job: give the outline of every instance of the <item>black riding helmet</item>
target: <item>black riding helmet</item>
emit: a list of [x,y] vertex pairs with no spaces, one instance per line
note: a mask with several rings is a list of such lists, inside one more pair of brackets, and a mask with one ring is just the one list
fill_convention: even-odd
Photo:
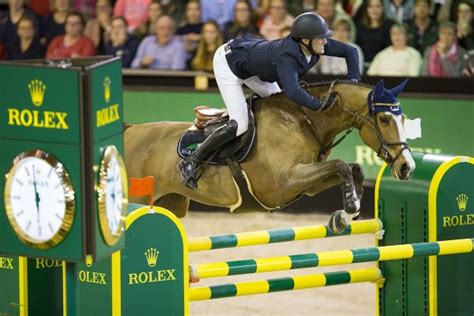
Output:
[[[317,14],[312,12],[309,12],[298,15],[294,20],[290,34],[293,39],[299,42],[307,48],[312,53],[310,54],[316,55],[316,53],[313,49],[312,44],[312,40],[316,38],[327,38],[333,36],[333,31],[330,30],[327,24],[323,18]],[[301,39],[308,39],[311,41],[308,45],[303,43]]]

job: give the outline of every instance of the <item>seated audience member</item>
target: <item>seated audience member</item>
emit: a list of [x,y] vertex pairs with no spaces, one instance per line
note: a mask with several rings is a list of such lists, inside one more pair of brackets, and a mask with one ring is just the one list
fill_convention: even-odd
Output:
[[412,47],[407,46],[407,32],[406,27],[401,24],[394,24],[390,30],[390,35],[392,44],[390,47],[386,48],[377,54],[371,64],[367,74],[373,76],[407,76],[414,77],[419,76],[422,62],[422,58],[419,52]]
[[156,2],[151,2],[148,7],[147,12],[147,20],[143,23],[135,30],[135,34],[139,39],[143,39],[145,37],[154,33],[153,28],[153,26],[156,21],[163,13],[162,7],[160,3]]
[[94,44],[91,39],[83,35],[83,31],[85,26],[84,16],[80,13],[74,11],[67,14],[65,29],[65,35],[61,35],[53,39],[47,48],[46,58],[59,59],[57,58],[87,57],[94,56],[96,51]]
[[86,20],[93,18],[96,16],[96,1],[98,0],[71,0],[74,4],[74,10],[82,14]]
[[19,20],[17,27],[18,40],[6,51],[6,59],[11,60],[34,59],[44,58],[44,47],[40,44],[39,39],[35,37],[35,21],[29,16],[25,15]]
[[32,12],[24,8],[25,0],[8,0],[8,10],[0,13],[0,30],[3,34],[2,39],[5,50],[7,50],[18,41],[17,26],[20,19],[24,16],[28,16],[32,18],[34,22],[35,26],[35,37],[38,37],[39,35],[38,21],[35,16]]
[[431,18],[430,13],[430,0],[415,0],[414,9],[414,18],[408,22],[407,21],[408,33],[410,34],[409,39],[409,44],[416,49],[422,54],[423,54],[427,47],[432,45],[436,41],[438,34],[438,24],[436,20]]
[[263,20],[262,24],[260,28],[260,33],[265,39],[270,40],[274,40],[280,38],[281,31],[284,27],[292,25],[294,17],[288,14],[285,2],[284,0],[271,0],[270,8],[269,13]]
[[386,18],[394,22],[399,23],[403,23],[408,21],[413,18],[413,0],[383,0],[384,4],[384,9]]
[[356,42],[362,49],[365,60],[365,67],[367,68],[369,63],[370,63],[378,52],[390,45],[390,28],[393,23],[385,19],[384,13],[381,0],[366,0],[366,1],[359,10],[363,10],[361,13],[361,19],[356,22]]
[[474,29],[473,8],[472,4],[466,2],[462,2],[458,4],[457,15],[457,36],[460,46],[467,50],[474,49]]
[[200,41],[195,55],[191,63],[191,68],[194,70],[200,70],[209,72],[213,72],[213,59],[215,51],[222,45],[223,41],[222,35],[220,31],[219,27],[216,22],[210,21],[205,23],[203,27],[201,40]]
[[109,0],[98,0],[96,4],[96,18],[90,19],[87,23],[84,31],[84,35],[90,38],[93,42],[99,54],[103,53],[105,45],[108,41],[110,32],[112,16],[112,8]]
[[236,0],[218,0],[220,1],[212,0],[201,0],[200,2],[201,8],[201,12],[202,22],[215,21],[217,22],[221,30],[223,29],[226,23],[233,20],[233,11]]
[[60,35],[65,35],[65,23],[67,14],[72,10],[72,8],[70,0],[54,0],[54,10],[52,14],[44,18],[41,24],[41,43],[47,46],[52,40],[54,38]]
[[257,35],[258,31],[254,23],[253,18],[253,11],[250,2],[247,0],[238,0],[235,5],[234,10],[234,22],[228,22],[225,24],[223,33],[224,35],[224,41],[228,41],[231,39],[238,38],[248,34]]
[[145,23],[148,17],[148,7],[152,0],[117,0],[114,7],[113,13],[115,17],[122,16],[126,19],[129,27],[129,32],[134,32],[141,24]]
[[463,63],[462,56],[466,53],[464,49],[459,46],[456,36],[456,24],[448,21],[440,23],[438,41],[426,50],[424,56],[422,70],[422,75],[434,77],[459,77],[461,73],[462,61]]
[[347,21],[350,25],[350,29],[351,33],[349,38],[351,42],[355,41],[355,26],[351,18],[341,10],[342,11],[337,11],[337,5],[336,0],[315,0],[316,13],[323,17],[330,27],[331,29],[335,29],[335,25],[338,21],[343,20]]
[[462,68],[461,75],[465,77],[474,77],[474,50],[472,50],[468,52],[463,56],[463,64]]
[[151,35],[144,38],[138,48],[137,54],[132,63],[132,68],[146,68],[153,69],[176,70],[184,70],[186,67],[186,51],[182,42],[177,35],[175,37],[175,30],[176,28],[174,18],[163,14],[155,23],[155,35]]
[[185,15],[184,21],[178,29],[177,28],[176,34],[180,36],[184,43],[186,50],[191,57],[196,50],[201,37],[201,33],[203,25],[201,21],[201,11],[199,1],[190,1],[186,4]]
[[[359,59],[359,67],[361,74],[364,67],[364,59],[363,54],[361,48],[350,40],[351,28],[351,24],[346,20],[340,20],[334,24],[334,35],[332,38],[336,40],[355,47],[358,53]],[[320,62],[316,64],[319,69],[319,72],[323,74],[340,75],[347,75],[348,71],[346,62],[344,58],[321,55]]]
[[131,66],[132,61],[135,56],[139,43],[138,39],[134,35],[128,34],[128,28],[126,20],[122,17],[116,17],[112,19],[110,33],[110,38],[109,42],[105,45],[105,54],[108,55],[118,56],[122,58],[122,64],[125,69]]

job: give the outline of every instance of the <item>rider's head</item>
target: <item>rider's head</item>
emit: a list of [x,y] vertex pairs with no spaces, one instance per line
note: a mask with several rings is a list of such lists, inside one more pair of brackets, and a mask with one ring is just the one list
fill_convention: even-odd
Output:
[[327,38],[332,36],[333,32],[329,28],[324,19],[316,13],[308,12],[299,15],[295,18],[290,35],[293,39],[297,41],[313,55],[320,54],[324,54],[324,46],[327,42]]

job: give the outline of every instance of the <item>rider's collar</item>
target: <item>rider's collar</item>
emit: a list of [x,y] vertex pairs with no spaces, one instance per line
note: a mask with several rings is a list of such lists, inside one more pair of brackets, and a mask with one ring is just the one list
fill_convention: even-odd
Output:
[[396,100],[393,103],[393,100],[389,100],[390,98],[382,98],[387,100],[382,100],[375,102],[373,99],[373,91],[371,91],[368,96],[368,101],[369,111],[371,114],[375,114],[381,112],[389,112],[395,115],[400,115],[403,113],[398,100],[397,101],[394,97],[392,98]]

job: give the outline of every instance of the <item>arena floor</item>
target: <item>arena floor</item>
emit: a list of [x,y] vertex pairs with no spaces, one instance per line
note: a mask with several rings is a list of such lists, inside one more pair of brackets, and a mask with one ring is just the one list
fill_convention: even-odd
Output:
[[[207,301],[194,302],[190,304],[190,315],[233,315],[237,316],[248,315],[317,315],[332,316],[341,315],[362,316],[375,315],[375,285],[370,283],[360,283],[328,287],[241,297],[219,299]],[[196,237],[230,233],[319,224],[325,224],[328,219],[328,215],[312,214],[298,214],[278,213],[266,214],[260,213],[234,214],[219,212],[214,213],[206,212],[191,212],[183,221],[188,237]],[[190,264],[287,255],[314,252],[369,247],[375,246],[373,235],[362,235],[346,236],[316,240],[312,240],[239,248],[215,250],[211,252],[202,252],[190,253]],[[203,280],[196,286],[231,283],[241,281],[280,277],[292,275],[306,274],[367,267],[373,266],[373,262],[360,264],[255,274]]]

